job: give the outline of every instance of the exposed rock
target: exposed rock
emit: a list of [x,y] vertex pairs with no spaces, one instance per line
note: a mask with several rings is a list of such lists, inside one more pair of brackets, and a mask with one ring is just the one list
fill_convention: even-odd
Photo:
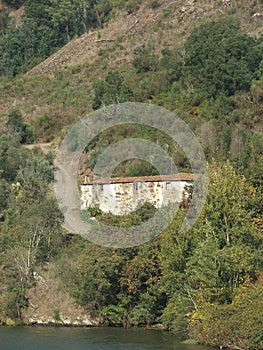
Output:
[[74,318],[72,317],[61,315],[57,321],[54,317],[43,316],[34,315],[30,317],[26,317],[23,322],[27,325],[34,325],[51,326],[49,325],[64,326],[85,327],[95,327],[100,325],[101,323],[99,319],[97,318],[91,318],[90,316],[86,315],[79,317]]

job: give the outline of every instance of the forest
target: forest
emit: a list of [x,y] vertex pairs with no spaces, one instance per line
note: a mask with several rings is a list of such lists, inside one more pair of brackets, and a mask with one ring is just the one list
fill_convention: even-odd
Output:
[[[263,0],[237,1],[225,13],[201,18],[186,23],[188,32],[178,32],[176,39],[164,41],[158,46],[154,39],[145,42],[129,60],[121,65],[115,63],[114,50],[123,50],[124,43],[135,40],[132,34],[116,42],[116,47],[101,48],[95,61],[58,69],[54,76],[26,74],[35,66],[72,40],[91,30],[98,31],[98,38],[110,21],[118,19],[118,10],[133,15],[144,5],[144,11],[158,11],[163,2],[159,0],[139,1],[73,0],[4,0],[0,9],[0,268],[0,320],[4,325],[11,321],[23,325],[23,313],[30,307],[29,292],[36,284],[35,271],[45,272],[51,265],[67,294],[90,314],[101,318],[104,324],[111,326],[150,326],[161,324],[163,328],[176,334],[180,339],[208,345],[237,349],[263,349],[263,95],[263,32],[248,32],[249,18],[263,10]],[[127,101],[152,103],[172,111],[188,124],[200,140],[208,162],[209,174],[209,193],[200,218],[190,230],[183,232],[180,227],[187,211],[187,207],[181,206],[171,224],[154,240],[137,247],[125,249],[112,249],[94,245],[78,235],[69,235],[63,227],[63,216],[58,207],[53,189],[54,163],[55,151],[44,152],[38,144],[50,142],[58,145],[69,126],[87,113],[108,105]],[[178,169],[187,172],[191,170],[186,155],[159,132],[140,126],[124,125],[100,134],[87,148],[88,160],[87,166],[93,167],[99,154],[111,143],[130,137],[139,137],[166,146]],[[127,227],[147,220],[156,210],[147,203],[135,212],[121,218],[92,209],[92,215],[106,223]],[[135,160],[119,164],[114,176],[152,175],[157,171],[147,163]],[[167,35],[175,29],[158,22],[149,32],[150,39],[162,31]],[[163,10],[162,21],[172,21],[173,13],[183,4],[176,0],[168,12]],[[20,8],[24,11],[19,23],[15,23],[9,12]],[[221,6],[221,1],[215,1],[214,7]],[[195,3],[210,3],[206,0]]]

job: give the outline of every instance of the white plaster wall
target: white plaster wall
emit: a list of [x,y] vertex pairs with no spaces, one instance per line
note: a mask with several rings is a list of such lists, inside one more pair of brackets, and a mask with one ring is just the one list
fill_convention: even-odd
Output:
[[92,206],[93,202],[93,190],[92,185],[82,185],[80,186],[81,202],[81,208],[82,210],[87,208],[91,206]]
[[182,198],[183,192],[186,185],[192,185],[192,181],[171,181],[167,182],[148,182],[126,183],[107,184],[81,185],[81,210],[97,204],[103,212],[110,212],[116,215],[122,215],[134,211],[147,201],[153,204],[158,208],[171,202],[180,202]]

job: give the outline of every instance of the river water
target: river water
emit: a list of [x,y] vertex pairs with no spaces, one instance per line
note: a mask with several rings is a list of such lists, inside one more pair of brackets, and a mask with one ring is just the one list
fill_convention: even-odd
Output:
[[0,350],[158,350],[209,350],[206,347],[193,345],[186,345],[179,342],[172,334],[158,330],[134,329],[127,330],[120,328],[76,328],[42,327],[0,327]]

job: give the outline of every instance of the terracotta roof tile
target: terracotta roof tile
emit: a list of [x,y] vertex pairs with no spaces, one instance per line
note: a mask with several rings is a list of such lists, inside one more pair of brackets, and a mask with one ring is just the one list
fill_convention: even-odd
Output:
[[108,178],[104,178],[84,183],[85,184],[101,184],[120,183],[124,183],[145,182],[152,182],[173,181],[191,181],[195,180],[198,176],[198,174],[186,173],[176,173],[178,174],[164,175],[149,176],[129,177],[122,177]]

